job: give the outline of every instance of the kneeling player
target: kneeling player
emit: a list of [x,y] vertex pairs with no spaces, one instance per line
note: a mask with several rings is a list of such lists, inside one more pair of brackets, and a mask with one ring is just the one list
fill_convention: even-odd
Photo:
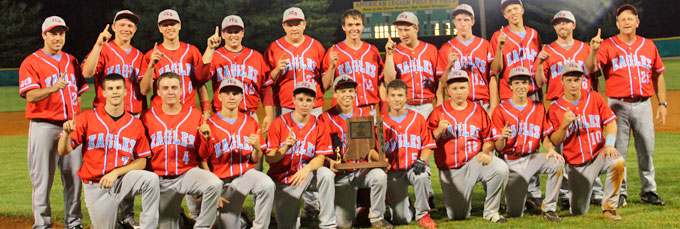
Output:
[[392,212],[392,222],[396,224],[409,224],[413,216],[409,208],[410,204],[408,198],[408,186],[413,184],[415,193],[415,218],[420,226],[427,228],[436,228],[437,226],[431,218],[428,212],[430,208],[428,202],[428,188],[430,184],[430,174],[427,170],[429,158],[433,150],[436,146],[423,115],[405,108],[407,97],[407,85],[398,78],[387,84],[387,99],[389,106],[389,113],[384,118],[384,127],[385,151],[391,165],[390,171],[388,171],[388,196]]
[[335,194],[334,181],[334,174],[328,167],[322,167],[326,156],[332,153],[330,140],[326,127],[311,114],[316,99],[316,89],[313,83],[304,81],[296,84],[293,94],[293,103],[295,107],[293,111],[277,117],[270,126],[267,139],[269,150],[266,155],[266,161],[271,165],[267,173],[276,183],[275,201],[275,213],[278,228],[299,228],[300,199],[303,192],[311,185],[318,190],[320,197],[320,210],[319,214],[320,228],[336,228],[336,219],[334,211],[334,198]]
[[[513,93],[511,98],[503,101],[493,113],[491,118],[493,127],[492,131],[496,149],[504,158],[509,168],[509,174],[508,183],[505,191],[508,217],[519,217],[523,215],[529,182],[531,178],[539,173],[548,175],[545,198],[542,205],[543,217],[549,221],[560,222],[561,218],[555,213],[559,188],[561,184],[564,161],[563,157],[556,152],[551,141],[547,136],[554,131],[546,116],[544,105],[540,102],[527,98],[527,93],[531,84],[530,77],[531,73],[527,68],[517,67],[511,70],[509,77],[509,85]],[[548,152],[547,156],[538,152],[539,146],[542,139],[544,147]]]
[[625,161],[615,147],[617,128],[616,117],[599,94],[588,92],[582,93],[580,86],[582,82],[583,72],[581,65],[571,62],[563,66],[562,73],[562,82],[565,92],[563,96],[552,103],[548,111],[548,117],[553,126],[558,128],[551,134],[550,138],[555,145],[563,144],[563,154],[569,166],[568,174],[570,209],[572,214],[576,215],[587,214],[594,181],[601,173],[606,173],[605,192],[601,207],[605,218],[612,220],[620,220],[621,218],[616,212],[619,196],[618,192],[622,182],[624,174]]
[[[374,168],[347,170],[336,170],[334,167],[338,162],[347,150],[347,138],[348,134],[347,119],[353,117],[372,116],[369,112],[359,108],[355,108],[354,103],[356,96],[356,90],[357,84],[352,78],[347,75],[341,75],[334,80],[333,87],[333,96],[338,104],[321,115],[319,119],[327,128],[333,142],[334,148],[339,148],[338,155],[334,155],[327,157],[329,163],[330,169],[336,173],[335,182],[335,209],[338,226],[344,228],[348,228],[352,227],[355,216],[357,193],[358,188],[370,188],[370,197],[371,207],[369,216],[373,228],[390,228],[393,226],[383,218],[385,211],[385,198],[387,187],[387,175],[382,168]],[[375,150],[371,150],[369,154],[369,160],[379,160],[379,156]]]
[[493,155],[494,146],[491,131],[491,122],[483,107],[477,103],[469,102],[467,98],[470,79],[465,71],[455,70],[446,77],[447,91],[452,101],[443,104],[434,109],[428,120],[429,126],[438,146],[435,151],[435,161],[439,170],[440,181],[448,217],[452,219],[464,219],[470,216],[471,198],[475,184],[480,181],[486,184],[486,197],[483,214],[484,219],[494,222],[503,223],[508,221],[498,213],[501,200],[508,178],[508,166],[500,159]]
[[209,142],[201,147],[201,155],[206,155],[213,172],[224,182],[222,197],[230,202],[224,204],[219,210],[218,228],[241,228],[239,217],[246,197],[250,192],[256,200],[254,208],[255,212],[255,219],[253,223],[253,228],[269,228],[271,208],[274,198],[275,185],[267,175],[253,168],[262,159],[263,149],[266,149],[266,144],[261,144],[262,135],[257,122],[254,118],[239,111],[239,105],[244,100],[243,85],[239,80],[232,78],[225,78],[220,84],[218,91],[219,101],[221,101],[221,110],[206,121],[210,128],[211,137]]
[[207,228],[213,225],[215,217],[223,182],[211,172],[198,168],[199,162],[203,160],[197,154],[201,144],[205,144],[197,129],[202,124],[202,114],[190,105],[181,103],[182,94],[181,77],[171,71],[160,75],[157,81],[157,92],[161,99],[162,104],[151,107],[142,116],[142,120],[147,129],[147,135],[150,139],[150,145],[152,156],[150,164],[152,169],[160,178],[160,188],[161,194],[159,228],[179,228],[179,214],[182,200],[184,195],[202,195],[201,210],[194,227],[199,228]]
[[106,100],[105,106],[81,113],[76,119],[65,122],[63,126],[64,133],[60,137],[58,147],[60,156],[68,154],[78,145],[83,145],[83,164],[77,174],[84,183],[85,202],[94,228],[117,228],[117,212],[118,206],[124,198],[131,197],[141,194],[143,210],[140,215],[140,228],[158,228],[159,179],[157,175],[144,169],[147,161],[146,157],[151,155],[147,139],[143,131],[144,127],[141,121],[125,111],[124,100],[127,91],[124,78],[118,74],[110,74],[102,78],[102,95]]

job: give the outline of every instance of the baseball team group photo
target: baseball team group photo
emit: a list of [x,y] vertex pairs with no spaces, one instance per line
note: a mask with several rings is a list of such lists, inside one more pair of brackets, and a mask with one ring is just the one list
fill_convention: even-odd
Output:
[[635,227],[680,228],[680,187],[678,141],[680,133],[680,22],[675,11],[680,3],[658,0],[603,0],[591,1],[555,0],[342,0],[132,1],[25,1],[0,1],[7,13],[0,20],[6,34],[0,64],[0,160],[4,166],[0,170],[0,228],[316,228]]

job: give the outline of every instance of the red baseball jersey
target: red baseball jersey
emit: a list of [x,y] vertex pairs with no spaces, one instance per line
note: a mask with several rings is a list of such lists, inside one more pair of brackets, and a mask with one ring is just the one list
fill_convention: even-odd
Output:
[[298,141],[283,157],[280,161],[271,164],[267,173],[274,181],[286,184],[290,184],[290,179],[296,172],[304,167],[311,160],[317,155],[322,155],[327,156],[332,154],[330,137],[325,125],[317,120],[312,114],[309,120],[303,127],[292,119],[293,112],[289,112],[278,117],[271,124],[268,132],[267,141],[268,150],[277,149],[283,146],[288,136],[291,132]]
[[[201,146],[200,151],[200,155],[205,155],[212,167],[214,173],[221,179],[238,177],[242,175],[250,169],[257,165],[251,159],[251,155],[253,148],[249,143],[251,134],[257,134],[259,126],[256,120],[249,116],[239,112],[237,118],[231,122],[222,116],[218,112],[206,121],[211,130],[211,137],[208,143]],[[263,142],[264,138],[260,133],[261,147],[262,151],[266,151],[266,142]]]
[[[181,76],[182,96],[182,103],[195,106],[196,89],[210,79],[209,70],[209,65],[203,64],[202,55],[196,47],[190,44],[180,42],[179,48],[175,50],[169,50],[162,45],[164,44],[160,44],[156,47],[163,55],[160,61],[154,66],[154,73],[153,77],[154,81],[162,74],[166,72],[173,72]],[[157,84],[153,83],[154,93],[151,99],[151,106],[160,106],[162,103],[161,98],[156,94],[157,88]],[[149,65],[151,56],[154,50],[152,49],[145,54],[141,67],[142,71],[145,72]],[[140,81],[144,75],[142,72],[139,77]]]
[[458,39],[454,38],[443,44],[439,51],[436,75],[440,76],[445,73],[448,62],[448,56],[451,50],[459,54],[459,59],[455,62],[452,70],[463,70],[467,72],[470,77],[472,86],[469,92],[468,99],[473,101],[480,100],[489,100],[489,87],[488,83],[489,79],[489,68],[493,58],[489,42],[481,38],[475,36],[471,41],[472,42],[466,45],[460,42]]
[[435,97],[436,87],[437,83],[435,75],[437,60],[437,48],[433,45],[420,40],[418,46],[412,50],[404,46],[400,42],[396,47],[393,56],[393,60],[395,65],[396,75],[396,79],[400,79],[406,83],[407,89],[408,99],[431,99]]
[[151,155],[149,144],[144,131],[144,126],[140,120],[125,112],[119,120],[114,121],[108,113],[102,108],[95,108],[92,110],[88,110],[77,116],[75,129],[71,134],[71,146],[74,148],[79,145],[83,144],[83,163],[77,174],[83,180],[98,181],[106,174],[116,168],[125,166],[137,158],[146,157]]
[[238,53],[233,53],[222,47],[215,51],[210,67],[210,74],[212,78],[212,84],[214,93],[213,100],[213,107],[216,111],[220,111],[222,107],[221,102],[218,96],[219,92],[219,86],[223,79],[230,78],[234,78],[239,80],[243,83],[244,91],[244,99],[239,106],[239,110],[243,112],[255,112],[259,105],[261,99],[266,95],[271,96],[271,92],[268,86],[272,84],[269,75],[270,70],[263,57],[259,52],[245,47]]
[[481,151],[484,142],[493,141],[491,131],[491,122],[485,110],[478,103],[468,102],[467,107],[462,110],[455,110],[449,101],[435,108],[428,119],[429,129],[431,131],[437,128],[442,117],[450,122],[451,126],[444,132],[436,142],[438,146],[434,152],[436,166],[440,169],[459,168],[463,166]]
[[532,74],[532,86],[528,92],[531,93],[540,89],[535,84],[533,78],[535,73],[534,64],[537,55],[541,49],[541,42],[539,34],[536,30],[525,26],[525,34],[523,38],[512,31],[506,26],[494,33],[490,41],[491,47],[491,51],[494,55],[498,47],[498,37],[502,32],[506,34],[507,38],[502,50],[503,72],[500,77],[499,86],[500,90],[499,92],[501,100],[511,98],[513,93],[508,84],[509,82],[508,78],[511,69],[521,66],[529,69]]
[[598,66],[603,72],[606,81],[606,95],[609,97],[625,97],[629,98],[642,97],[652,97],[655,93],[652,82],[652,77],[656,74],[664,73],[665,68],[656,46],[651,40],[644,38],[640,36],[636,36],[636,40],[630,45],[620,40],[618,36],[614,36],[603,41],[597,54]]
[[590,89],[591,82],[590,75],[585,68],[585,62],[590,50],[590,46],[582,41],[575,40],[572,46],[568,51],[555,42],[545,47],[546,51],[550,56],[543,64],[543,68],[547,83],[546,96],[546,100],[554,100],[563,95],[564,89],[561,79],[561,74],[562,68],[566,63],[573,62],[577,63],[582,66],[582,70],[586,73],[581,86],[582,93],[587,93]]
[[199,150],[200,146],[203,141],[203,137],[198,132],[198,128],[202,123],[202,114],[192,106],[184,104],[180,113],[173,115],[169,115],[164,112],[160,106],[154,106],[144,112],[141,118],[146,128],[148,136],[150,140],[150,147],[152,154],[152,158],[150,162],[152,171],[161,176],[178,176],[197,166],[204,156],[199,156]]
[[561,97],[552,103],[548,110],[548,118],[554,127],[559,127],[563,119],[565,113],[568,109],[578,117],[580,114],[580,118],[569,124],[563,144],[563,155],[568,164],[577,166],[585,163],[597,157],[597,156],[605,146],[604,125],[614,121],[618,118],[615,115],[598,93],[583,93],[576,105],[565,100]]
[[106,102],[102,92],[102,81],[105,76],[109,74],[116,73],[122,75],[125,80],[125,84],[127,93],[124,99],[125,111],[135,114],[139,113],[146,108],[146,96],[142,95],[139,89],[140,71],[144,54],[133,46],[128,52],[120,48],[113,40],[103,45],[101,50],[95,70],[94,81],[96,95],[93,102],[93,107],[103,107]]
[[25,98],[27,92],[33,89],[47,88],[56,83],[61,75],[65,73],[65,80],[69,84],[65,88],[51,94],[43,100],[36,102],[26,102],[25,118],[29,119],[44,119],[58,121],[70,120],[76,115],[80,113],[80,103],[78,97],[90,88],[82,76],[82,71],[78,62],[72,55],[64,52],[60,52],[61,57],[59,61],[47,54],[41,49],[33,53],[24,59],[19,70],[19,92],[21,97]]
[[273,99],[273,105],[292,109],[294,108],[293,99],[293,91],[296,83],[304,81],[310,82],[316,85],[316,102],[314,107],[320,107],[324,104],[323,95],[323,91],[321,85],[321,65],[325,51],[324,47],[317,40],[305,35],[304,41],[299,46],[295,46],[286,41],[285,36],[277,40],[270,44],[265,53],[265,59],[271,69],[276,68],[279,58],[285,54],[284,59],[288,60],[286,67],[280,74],[272,86],[272,94],[277,95]]
[[380,100],[378,89],[380,80],[382,76],[383,67],[384,63],[377,48],[369,43],[363,42],[360,48],[355,50],[349,47],[344,41],[335,45],[326,52],[323,63],[323,67],[324,73],[329,70],[330,60],[330,53],[334,51],[338,53],[338,58],[336,68],[332,70],[335,71],[335,77],[346,74],[353,78],[357,85],[356,90],[357,94],[354,106],[376,105]]
[[[339,111],[335,106],[322,114],[319,118],[319,122],[326,126],[328,133],[332,139],[331,143],[335,144],[334,139],[340,140],[336,143],[340,143],[340,156],[344,156],[344,155],[348,148],[347,145],[347,136],[348,132],[347,127],[347,118],[356,117],[364,117],[366,116],[371,117],[370,113],[361,109],[357,108],[353,110],[352,114],[348,116],[342,116]],[[338,159],[334,147],[333,152],[329,157],[333,160]],[[343,163],[358,163],[367,161],[364,159],[353,161],[347,161]],[[343,174],[347,172],[357,170],[356,168],[351,170],[342,170],[337,174]]]
[[383,125],[385,152],[391,166],[391,170],[408,170],[414,162],[418,159],[422,150],[430,149],[434,150],[437,146],[434,141],[430,130],[427,126],[426,120],[419,113],[407,109],[407,111],[403,118],[399,122],[399,117],[391,117],[391,115],[385,115],[383,121]]
[[545,109],[542,103],[533,101],[532,99],[528,99],[526,106],[521,110],[517,109],[509,99],[502,101],[498,108],[494,110],[491,117],[492,125],[492,135],[493,141],[501,140],[501,134],[506,124],[513,132],[512,135],[506,139],[506,143],[505,147],[501,152],[507,160],[513,160],[518,159],[526,155],[537,152],[543,138],[549,135],[554,131],[553,127],[546,117]]

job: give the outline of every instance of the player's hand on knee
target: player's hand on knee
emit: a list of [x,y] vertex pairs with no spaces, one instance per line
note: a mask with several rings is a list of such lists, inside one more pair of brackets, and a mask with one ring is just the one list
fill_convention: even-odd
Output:
[[558,162],[565,163],[563,156],[558,153],[553,149],[551,149],[546,155],[546,161],[548,161],[551,159],[549,158],[553,158]]
[[418,158],[414,163],[412,166],[412,170],[414,171],[415,175],[418,175],[426,171],[426,166],[427,168],[426,162],[422,159]]
[[492,157],[491,153],[481,152],[477,159],[479,163],[483,164],[481,165],[486,165],[490,163],[492,161]]
[[221,196],[218,202],[217,208],[221,208],[225,206],[223,205],[230,203],[229,201],[222,197]]
[[303,168],[297,171],[291,178],[291,183],[290,181],[291,186],[298,187],[300,187],[304,185],[305,181],[309,175],[310,171],[305,167],[303,167]]
[[603,151],[605,158],[606,159],[616,159],[621,156],[617,149],[613,146],[605,146],[604,150]]
[[99,185],[100,188],[111,188],[113,184],[116,180],[118,178],[118,174],[115,170],[113,171],[112,171],[103,176],[100,180]]

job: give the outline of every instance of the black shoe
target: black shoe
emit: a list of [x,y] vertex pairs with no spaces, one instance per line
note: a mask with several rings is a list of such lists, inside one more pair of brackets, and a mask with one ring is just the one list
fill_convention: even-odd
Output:
[[601,206],[602,204],[602,199],[593,198],[592,200],[591,198],[590,204],[598,206]]
[[665,204],[666,203],[662,201],[656,193],[652,192],[646,192],[640,194],[641,200],[640,202],[643,204],[649,204],[653,205],[664,206]]
[[69,227],[69,229],[82,229],[84,228],[80,225],[77,226]]
[[554,222],[560,222],[562,221],[561,217],[560,217],[553,211],[546,211],[548,212],[543,212],[542,215],[544,219]]
[[570,203],[568,198],[560,198],[559,202],[558,203],[559,206],[564,210],[569,210],[570,208]]
[[537,198],[529,197],[531,198],[527,198],[525,202],[525,210],[530,210],[540,208],[542,204],[542,200],[541,198]]
[[430,212],[433,212],[438,211],[438,210],[435,205],[434,196],[430,196],[429,198],[428,196],[428,204],[430,208]]
[[619,198],[618,202],[618,206],[619,208],[623,208],[623,207],[627,206],[627,196],[623,195],[620,195]]

